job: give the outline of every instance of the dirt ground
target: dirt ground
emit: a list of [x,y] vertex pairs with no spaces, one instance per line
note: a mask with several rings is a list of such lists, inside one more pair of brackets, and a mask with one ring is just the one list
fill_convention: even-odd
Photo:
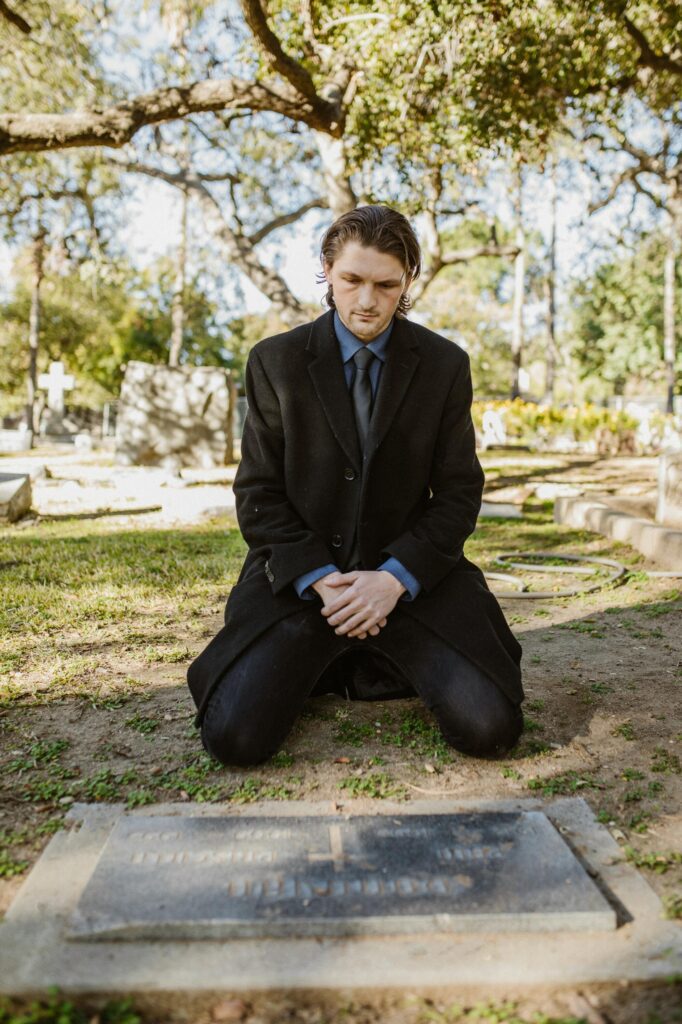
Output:
[[[514,550],[601,555],[622,560],[628,574],[616,584],[583,596],[542,600],[501,598],[502,607],[523,647],[526,730],[517,748],[501,760],[475,760],[456,753],[442,742],[431,716],[418,699],[371,703],[346,701],[332,694],[311,699],[282,749],[267,765],[225,769],[205,757],[192,721],[194,710],[184,679],[188,663],[221,627],[226,588],[223,577],[198,596],[189,591],[128,606],[123,593],[113,593],[119,612],[85,628],[45,630],[34,620],[29,643],[23,611],[3,642],[6,655],[0,675],[0,841],[0,914],[5,910],[73,800],[123,801],[130,807],[171,800],[250,802],[265,799],[325,799],[361,814],[380,799],[416,800],[422,797],[501,798],[581,794],[662,898],[667,917],[682,916],[681,722],[682,669],[681,580],[646,576],[653,567],[632,549],[596,535],[557,526],[551,520],[551,499],[567,489],[614,495],[632,505],[650,506],[656,473],[655,459],[604,459],[488,452],[483,458],[487,476],[486,500],[517,503],[525,518],[484,521],[466,550],[470,558],[491,570],[493,553]],[[672,965],[669,986],[613,990],[521,996],[516,1010],[480,1020],[513,1021],[515,1013],[572,1014],[575,1021],[655,1024],[678,1020],[680,965]],[[0,573],[25,572],[36,587],[56,585],[47,571],[41,579],[34,548],[54,525],[69,524],[69,541],[79,550],[78,523],[67,506],[52,523],[48,504],[42,504],[39,518],[0,529]],[[360,1002],[350,1014],[324,1019],[391,1022],[475,1020],[448,1014],[446,1000],[410,1009],[363,1010]],[[166,529],[160,511],[95,513],[96,543],[106,534]],[[243,557],[234,520],[226,517],[180,530],[187,542],[222,543],[231,536],[233,574]],[[45,459],[54,480],[75,481],[83,470],[56,454]],[[580,583],[581,578],[528,574],[535,590]],[[107,467],[105,454],[89,456],[89,466]],[[257,1019],[256,1007],[241,1016],[222,1019]],[[283,1020],[318,1020],[313,1016],[283,1016]]]

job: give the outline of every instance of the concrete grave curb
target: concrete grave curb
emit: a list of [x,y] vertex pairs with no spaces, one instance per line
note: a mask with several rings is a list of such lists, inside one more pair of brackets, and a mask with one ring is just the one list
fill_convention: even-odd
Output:
[[682,571],[682,530],[672,528],[616,510],[602,500],[579,497],[560,496],[555,499],[554,514],[555,522],[576,528],[590,530],[631,546],[658,563],[662,568],[672,571]]
[[[659,899],[641,875],[624,859],[623,852],[581,798],[563,798],[544,805],[540,800],[489,801],[426,799],[409,803],[358,801],[340,807],[329,803],[269,801],[252,806],[164,804],[127,811],[123,805],[74,805],[67,818],[76,828],[55,835],[20,890],[0,928],[0,993],[17,996],[36,996],[55,984],[67,996],[178,994],[189,998],[208,993],[258,993],[281,990],[403,990],[431,986],[457,993],[481,986],[488,993],[512,987],[564,986],[621,981],[650,981],[665,978],[682,968],[682,931],[675,922],[665,920]],[[542,933],[516,932],[280,938],[75,942],[64,939],[65,928],[116,820],[124,816],[221,816],[242,817],[356,814],[396,815],[541,810],[558,830],[618,914],[617,930]]]

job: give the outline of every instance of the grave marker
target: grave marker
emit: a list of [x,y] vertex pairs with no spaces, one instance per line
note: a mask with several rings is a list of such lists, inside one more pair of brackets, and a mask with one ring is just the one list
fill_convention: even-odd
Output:
[[300,936],[322,936],[477,931],[553,931],[615,927],[615,913],[545,815],[535,811],[386,816],[246,817],[121,817],[115,825],[69,924],[69,939],[189,939]]

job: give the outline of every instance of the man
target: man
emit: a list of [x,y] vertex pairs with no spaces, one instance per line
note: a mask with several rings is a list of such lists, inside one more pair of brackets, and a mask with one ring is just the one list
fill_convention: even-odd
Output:
[[463,544],[475,527],[485,478],[476,454],[471,412],[472,389],[468,355],[454,343],[406,319],[409,286],[420,273],[420,248],[408,220],[386,206],[365,206],[338,217],[323,237],[320,251],[330,310],[313,322],[259,342],[250,353],[246,370],[248,408],[234,488],[238,521],[249,551],[227,603],[224,627],[189,667],[188,678],[205,749],[224,764],[254,764],[270,758],[289,733],[308,695],[338,691],[353,699],[384,699],[418,695],[432,711],[447,742],[460,751],[484,757],[503,753],[516,743],[522,728],[521,650],[480,570],[463,556]]

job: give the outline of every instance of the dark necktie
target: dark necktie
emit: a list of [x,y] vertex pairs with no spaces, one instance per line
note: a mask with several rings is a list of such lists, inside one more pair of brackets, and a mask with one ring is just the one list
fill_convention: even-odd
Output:
[[353,357],[356,369],[351,391],[357,427],[362,449],[364,448],[369,426],[372,404],[372,389],[369,368],[374,358],[374,354],[366,348],[358,350]]

